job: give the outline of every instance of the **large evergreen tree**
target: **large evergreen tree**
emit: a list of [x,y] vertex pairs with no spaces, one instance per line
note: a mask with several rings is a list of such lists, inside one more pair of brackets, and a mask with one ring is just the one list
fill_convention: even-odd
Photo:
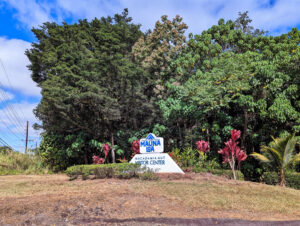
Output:
[[[113,147],[115,142],[114,135],[121,128],[136,130],[141,129],[141,126],[152,122],[148,119],[152,114],[153,109],[151,97],[147,93],[147,87],[150,87],[145,71],[132,61],[131,48],[141,35],[140,25],[132,24],[126,8],[122,14],[112,17],[95,19],[90,22],[81,19],[77,24],[69,25],[65,23],[61,25],[53,23],[46,23],[38,29],[32,29],[38,40],[38,42],[32,44],[32,49],[25,51],[32,64],[28,67],[32,72],[32,78],[42,89],[42,101],[35,110],[36,115],[42,122],[42,128],[48,133],[63,135],[84,133],[84,139],[109,140]],[[87,154],[89,148],[84,144],[83,149],[85,162],[88,163]],[[115,153],[112,149],[112,161],[115,162]]]

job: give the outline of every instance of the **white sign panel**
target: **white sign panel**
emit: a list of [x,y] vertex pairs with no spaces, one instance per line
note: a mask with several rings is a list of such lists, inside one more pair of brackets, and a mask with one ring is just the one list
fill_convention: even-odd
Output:
[[164,149],[164,145],[163,138],[159,137],[157,137],[153,134],[151,133],[144,139],[140,139],[140,153],[162,153]]
[[153,171],[153,172],[162,173],[184,173],[180,168],[174,161],[167,153],[160,153],[158,154],[152,153],[148,154],[136,154],[129,163],[136,163],[149,169]]

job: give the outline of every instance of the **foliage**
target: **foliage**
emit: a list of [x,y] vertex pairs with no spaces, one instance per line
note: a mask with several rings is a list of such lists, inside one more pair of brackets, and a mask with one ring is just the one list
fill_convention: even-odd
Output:
[[218,152],[222,155],[223,155],[223,163],[228,163],[230,166],[232,170],[234,178],[235,181],[236,179],[236,173],[235,169],[236,165],[236,161],[238,162],[238,166],[240,166],[240,162],[245,160],[247,157],[247,156],[243,150],[242,151],[238,145],[237,139],[241,138],[240,137],[241,132],[238,130],[231,130],[231,139],[225,143],[225,147]]
[[[300,129],[300,79],[300,32],[296,27],[284,34],[277,36],[268,36],[267,32],[253,28],[247,11],[240,13],[235,21],[220,19],[217,24],[198,34],[190,34],[188,40],[185,36],[187,26],[179,15],[172,19],[162,16],[152,30],[143,33],[138,24],[134,24],[126,9],[121,14],[89,21],[81,20],[73,24],[45,23],[41,26],[32,30],[36,37],[36,41],[26,53],[30,61],[29,69],[32,73],[32,78],[42,90],[42,100],[34,112],[43,124],[35,126],[45,129],[40,151],[43,161],[56,171],[63,170],[72,165],[92,163],[93,155],[105,158],[106,162],[127,161],[132,155],[132,142],[152,132],[165,138],[165,149],[169,151],[173,150],[174,158],[183,166],[188,167],[198,165],[200,153],[195,152],[195,141],[202,140],[209,142],[210,150],[203,162],[206,164],[214,159],[221,161],[218,152],[223,143],[234,128],[241,130],[240,146],[246,153],[259,152],[260,146],[268,144],[271,140],[270,135],[277,137],[287,132],[299,135]],[[252,158],[240,167],[247,179],[258,181],[264,170],[257,160]],[[102,150],[103,143],[109,144],[110,148],[109,153]],[[241,153],[237,162],[244,158]],[[299,170],[299,165],[294,166]]]
[[0,175],[21,174],[38,174],[49,173],[49,171],[46,166],[42,163],[41,158],[37,155],[31,154],[27,154],[27,155],[9,150],[5,151],[4,152],[4,148],[0,153]]
[[262,145],[261,150],[262,154],[256,153],[255,152],[251,154],[252,156],[256,158],[260,161],[266,163],[268,163],[276,167],[278,173],[279,171],[280,175],[280,185],[283,186],[285,185],[285,173],[288,168],[292,166],[295,162],[299,162],[300,160],[300,153],[296,155],[295,150],[295,146],[297,142],[297,139],[295,138],[295,134],[291,135],[289,135],[285,137],[279,138],[274,139],[272,136],[273,142],[271,142],[269,146]]
[[139,154],[140,152],[140,140],[134,140],[132,143],[131,150],[133,153],[134,154]]
[[270,170],[263,166],[254,158],[250,155],[243,163],[240,168],[240,170],[243,174],[244,175],[244,179],[247,180],[256,182],[260,182],[263,173],[268,170]]
[[208,155],[191,148],[187,148],[182,151],[179,150],[181,149],[173,149],[171,153],[170,151],[170,156],[177,164],[183,168],[196,167],[204,168],[210,170],[212,170],[216,168],[220,168],[220,166],[218,162],[217,162],[215,158],[211,159],[208,158]]
[[196,146],[199,152],[205,153],[209,151],[210,150],[209,147],[209,143],[203,140],[199,141],[196,141]]
[[[300,189],[300,173],[294,172],[289,172],[289,171],[285,173],[285,183],[287,187],[295,188],[296,189]],[[272,171],[274,172],[265,172],[262,176],[262,182],[264,182],[267,184],[272,185],[276,185],[280,184],[281,179],[280,175],[276,172]]]
[[[31,63],[29,68],[32,72],[32,78],[42,90],[42,100],[35,110],[35,115],[43,122],[40,126],[49,134],[55,134],[55,136],[66,137],[70,136],[76,145],[69,144],[64,146],[64,140],[60,139],[58,146],[54,145],[50,148],[63,150],[54,150],[51,158],[55,159],[60,158],[54,153],[61,152],[68,152],[68,157],[77,158],[77,163],[81,163],[80,157],[75,157],[77,152],[83,155],[85,164],[90,162],[92,151],[89,147],[89,141],[93,139],[99,141],[111,141],[111,161],[115,163],[116,153],[115,143],[119,143],[117,133],[121,130],[132,130],[136,131],[155,122],[155,110],[151,90],[152,82],[147,80],[147,73],[139,66],[133,62],[131,48],[141,35],[140,26],[132,23],[126,9],[121,15],[117,14],[113,17],[95,19],[90,22],[82,20],[72,25],[65,24],[61,25],[53,23],[45,23],[40,27],[32,30],[38,41],[32,44],[32,48],[25,52]],[[62,159],[54,163],[57,168],[63,169],[71,164],[67,159],[64,163]],[[82,139],[76,141],[80,134]],[[47,152],[49,159],[51,151]]]
[[105,159],[95,155],[91,158],[93,158],[93,164],[103,164],[105,161]]
[[137,178],[144,180],[159,180],[158,176],[150,170],[144,170],[139,164],[125,163],[111,163],[113,164],[93,165],[79,165],[68,167],[65,173],[69,176],[71,180],[77,179],[80,175],[83,180],[90,179],[116,178],[124,179]]
[[111,177],[124,178],[128,178],[137,176],[137,173],[141,171],[140,166],[141,165],[129,163],[113,163],[111,164],[106,164],[98,165],[100,164],[88,165],[79,165],[68,167],[65,172],[70,178],[72,181],[72,179],[76,179],[78,176],[82,176],[82,179],[89,179],[91,175],[95,177],[92,178],[102,178]]
[[179,150],[181,149],[173,149],[170,156],[171,156],[178,165],[185,168],[188,167],[190,167],[198,164],[199,161],[198,160],[197,150],[190,148],[186,148],[182,151]]
[[209,142],[207,142],[203,140],[199,141],[196,141],[196,145],[199,155],[199,162],[200,166],[204,166],[205,163],[207,159],[206,151],[207,153],[210,149],[209,148]]
[[[220,176],[224,176],[230,179],[234,179],[234,176],[232,170],[225,169],[213,168],[207,168],[197,167],[193,167],[192,170],[193,172],[200,173],[210,173],[214,175]],[[244,180],[244,177],[240,170],[236,170],[236,178],[239,180]]]
[[143,172],[138,174],[138,178],[142,180],[155,180],[155,181],[159,180],[159,177],[154,172],[150,170],[147,170]]

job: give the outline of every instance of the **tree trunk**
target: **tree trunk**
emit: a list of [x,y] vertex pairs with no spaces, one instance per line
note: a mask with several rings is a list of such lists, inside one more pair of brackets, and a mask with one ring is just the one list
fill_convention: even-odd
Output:
[[230,167],[231,167],[234,179],[235,181],[237,179],[236,175],[235,166],[235,161],[233,160],[231,161],[229,161]]
[[112,131],[111,136],[111,143],[112,147],[111,148],[112,162],[115,163],[115,157],[114,142],[114,135]]
[[179,136],[179,147],[183,146],[182,145],[182,136],[180,124],[178,120],[177,121],[177,125]]
[[85,164],[88,164],[87,155],[86,150],[84,150],[84,160]]
[[193,130],[192,132],[193,128],[191,126],[190,131],[190,138],[191,136],[190,140],[191,138],[190,142],[190,146],[192,149],[193,145]]
[[247,109],[244,109],[244,127],[241,141],[241,145],[244,150],[245,148],[245,140],[247,135],[248,119],[248,113]]
[[185,147],[186,143],[186,138],[188,135],[187,128],[187,124],[185,120],[184,121],[184,129],[183,142],[183,147]]
[[286,187],[285,186],[285,175],[284,170],[285,169],[281,168],[280,173],[280,179],[281,177],[280,186]]

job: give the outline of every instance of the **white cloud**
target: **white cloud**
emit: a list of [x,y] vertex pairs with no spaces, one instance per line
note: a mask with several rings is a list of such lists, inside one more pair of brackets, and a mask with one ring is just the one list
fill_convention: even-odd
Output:
[[[12,85],[13,89],[22,93],[22,95],[34,96],[39,97],[40,95],[40,90],[32,80],[30,71],[25,67],[30,64],[29,60],[25,54],[25,50],[31,48],[30,43],[22,40],[16,39],[8,39],[4,37],[0,37],[0,58],[4,65],[5,71],[3,69],[0,61],[0,81],[3,86],[10,89]],[[9,76],[7,80],[6,74]]]
[[291,27],[296,26],[300,24],[300,0],[277,0],[271,5],[269,0],[249,0],[245,1],[237,0],[184,0],[122,0],[114,1],[114,5],[108,1],[86,0],[87,1],[75,0],[58,0],[57,6],[67,12],[76,18],[90,18],[112,15],[116,13],[120,13],[124,8],[129,8],[129,12],[136,23],[141,23],[143,30],[153,29],[155,23],[163,15],[168,15],[171,19],[178,14],[183,17],[184,21],[189,27],[188,32],[199,33],[217,23],[220,18],[236,20],[239,12],[249,11],[249,15],[253,20],[253,25],[258,28],[276,32],[280,31],[285,32]]
[[200,33],[214,24],[221,18],[230,19],[235,19],[238,15],[239,11],[243,12],[248,10],[253,22],[253,26],[272,32],[286,32],[288,28],[299,25],[300,23],[300,0],[280,0],[274,1],[272,5],[269,0],[213,0],[215,1],[207,0],[118,0],[114,1],[102,0],[64,0],[48,1],[44,0],[40,1],[11,0],[5,1],[13,8],[17,10],[15,17],[22,23],[30,27],[40,25],[46,21],[51,21],[62,22],[65,18],[82,19],[86,18],[91,20],[95,17],[100,17],[122,12],[123,8],[129,8],[129,12],[136,23],[141,23],[143,30],[153,29],[155,23],[163,15],[168,15],[172,18],[178,14],[182,16],[189,27],[189,32]]
[[6,102],[11,100],[15,97],[14,96],[12,93],[5,91],[4,90],[0,88],[0,104],[2,103],[6,103]]
[[20,21],[24,25],[30,28],[31,29],[32,27],[36,27],[41,24],[48,21],[53,21],[52,17],[51,16],[51,3],[43,2],[37,3],[36,1],[21,0],[5,0],[8,4],[8,5],[17,10],[17,13],[14,14],[14,17]]

